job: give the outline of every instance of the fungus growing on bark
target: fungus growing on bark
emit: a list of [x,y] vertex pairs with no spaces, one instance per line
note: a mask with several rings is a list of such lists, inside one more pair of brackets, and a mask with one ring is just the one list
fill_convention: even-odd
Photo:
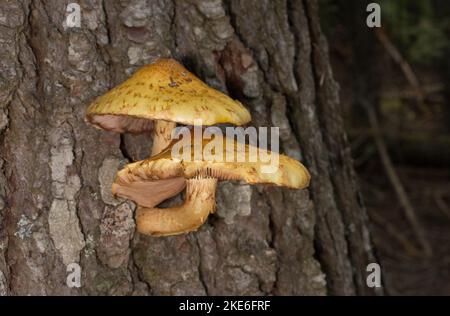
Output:
[[139,69],[128,79],[105,94],[97,98],[88,108],[86,114],[86,121],[100,128],[121,133],[126,132],[137,133],[153,131],[153,140],[152,155],[157,154],[170,143],[172,130],[177,124],[194,125],[199,121],[203,125],[212,125],[222,123],[228,123],[236,125],[243,125],[251,120],[250,114],[241,103],[232,99],[226,95],[208,86],[179,63],[172,59],[160,59]]
[[[217,148],[213,149],[213,156],[207,155],[205,150],[211,141],[202,139],[198,147],[193,140],[185,153],[186,147],[182,147],[180,151],[176,151],[177,141],[173,141],[163,152],[148,159],[129,164],[119,171],[113,184],[113,194],[133,200],[139,205],[137,212],[137,228],[140,233],[156,236],[175,235],[192,231],[198,229],[205,221],[209,214],[215,211],[215,193],[218,180],[232,180],[243,181],[250,184],[268,184],[297,189],[306,188],[309,183],[310,176],[306,168],[299,162],[287,156],[265,150],[265,154],[276,155],[278,160],[278,168],[267,173],[264,168],[269,167],[269,162],[262,162],[259,156],[252,160],[251,153],[259,149],[249,145],[240,145],[234,140],[230,141],[232,148],[227,144],[227,138],[213,139],[222,145],[223,160],[216,159]],[[179,206],[162,209],[156,207],[160,202],[181,192],[186,184],[186,191],[185,202]],[[233,155],[233,161],[226,160],[227,153]],[[238,161],[239,154],[244,154],[244,161]]]

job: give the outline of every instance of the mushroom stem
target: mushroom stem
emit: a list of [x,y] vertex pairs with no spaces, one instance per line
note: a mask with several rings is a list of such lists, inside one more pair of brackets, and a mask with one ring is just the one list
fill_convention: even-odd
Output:
[[187,180],[186,195],[185,202],[179,206],[165,209],[138,207],[136,219],[138,232],[148,235],[157,236],[165,236],[182,234],[197,230],[206,220],[209,214],[215,211],[215,193],[217,185],[217,178],[195,178]]
[[171,141],[171,135],[172,131],[176,126],[175,122],[160,120],[156,120],[153,133],[153,144],[151,154],[152,156],[159,153],[168,146]]

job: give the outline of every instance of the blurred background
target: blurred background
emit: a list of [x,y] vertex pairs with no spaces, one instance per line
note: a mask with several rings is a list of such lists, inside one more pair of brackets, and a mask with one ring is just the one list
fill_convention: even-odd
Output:
[[372,238],[382,265],[386,291],[392,295],[421,294],[450,295],[450,88],[450,1],[436,0],[393,0],[376,1],[381,7],[381,28],[367,28],[366,23],[366,6],[372,1],[348,0],[320,0],[322,26],[329,42],[329,47],[335,78],[339,82],[341,103],[359,182],[371,221]]

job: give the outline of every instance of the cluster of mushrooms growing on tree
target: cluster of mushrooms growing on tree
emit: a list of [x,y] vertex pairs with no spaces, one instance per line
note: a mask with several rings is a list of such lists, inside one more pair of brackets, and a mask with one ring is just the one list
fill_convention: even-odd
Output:
[[[208,140],[201,139],[198,146],[194,149],[195,139],[190,142],[192,147],[189,154],[192,159],[183,159],[171,153],[179,140],[172,140],[172,130],[179,124],[190,126],[200,123],[209,126],[223,123],[242,125],[252,120],[250,114],[241,103],[208,86],[173,59],[160,59],[155,62],[143,67],[127,80],[95,100],[87,109],[86,121],[99,128],[120,133],[128,132],[133,133],[153,132],[153,145],[150,158],[129,164],[117,173],[112,189],[114,195],[134,201],[138,206],[136,215],[137,229],[140,233],[155,236],[164,236],[175,235],[197,230],[215,210],[215,193],[218,180],[235,180],[255,184],[262,183],[298,189],[308,187],[309,175],[305,167],[299,162],[287,156],[275,153],[280,158],[277,170],[271,173],[263,172],[265,162],[248,159],[253,145],[237,146],[233,138],[234,146],[228,149],[226,137],[214,140],[223,143],[224,157],[229,150],[227,157],[236,157],[240,154],[244,154],[246,160],[225,160],[217,161],[211,157],[203,155],[195,156],[194,151],[208,146]],[[186,187],[185,202],[179,206],[167,208],[156,208],[159,203],[182,192]]]

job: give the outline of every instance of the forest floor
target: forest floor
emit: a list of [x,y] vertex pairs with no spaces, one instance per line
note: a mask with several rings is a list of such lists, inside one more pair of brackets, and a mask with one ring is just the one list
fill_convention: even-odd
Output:
[[374,141],[374,126],[370,122],[367,111],[356,100],[358,82],[367,78],[354,70],[354,52],[350,42],[343,40],[342,34],[350,31],[336,26],[328,37],[330,41],[330,53],[335,77],[340,86],[340,101],[352,150],[353,159],[364,200],[371,221],[371,234],[383,272],[383,281],[387,295],[450,295],[450,142],[448,98],[438,68],[428,67],[413,67],[423,88],[430,87],[441,87],[437,89],[430,89],[426,96],[424,109],[419,109],[410,85],[399,67],[385,51],[374,45],[376,60],[370,61],[376,64],[374,76],[378,78],[371,88],[372,98],[372,106],[378,118],[379,130],[383,142],[387,149],[387,155],[412,206],[412,210],[432,250],[432,254],[428,256],[421,251],[416,232],[405,215],[405,210],[400,202],[399,196],[391,184],[386,167],[380,160],[380,149]]
[[428,257],[421,253],[415,236],[406,218],[395,193],[383,172],[379,172],[380,168],[366,168],[359,170],[360,183],[371,222],[371,228],[372,236],[383,271],[383,279],[388,295],[450,295],[450,169],[440,168],[427,168],[396,166],[396,169],[415,210],[433,251],[432,255]]

